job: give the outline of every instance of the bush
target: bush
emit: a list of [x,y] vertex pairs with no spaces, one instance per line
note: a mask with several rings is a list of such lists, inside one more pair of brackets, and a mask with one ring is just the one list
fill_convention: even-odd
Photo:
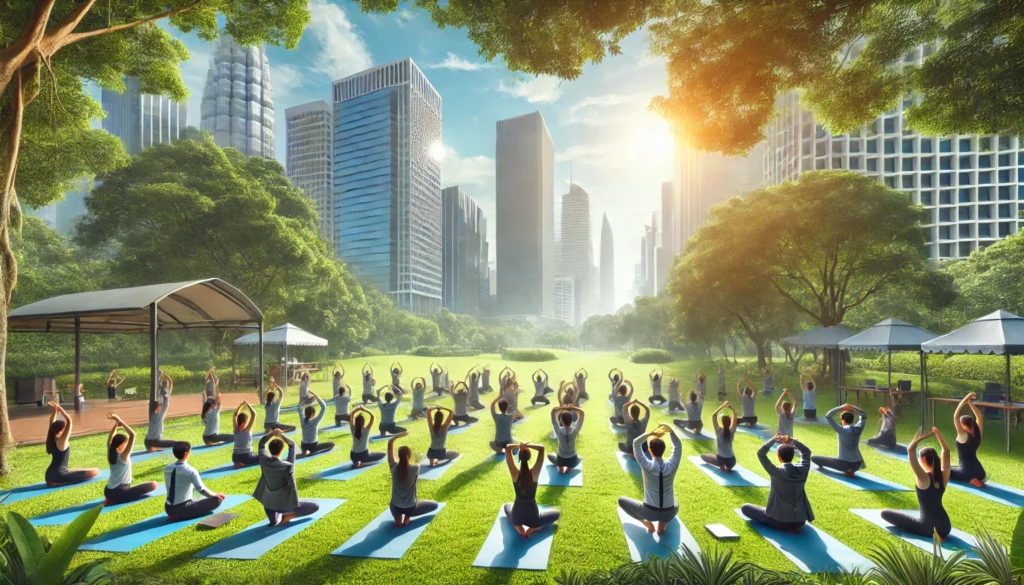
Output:
[[527,362],[548,361],[557,360],[558,356],[553,351],[544,349],[532,348],[505,348],[501,354],[502,360],[511,361],[523,361]]
[[[197,393],[204,389],[206,371],[189,371],[180,366],[167,365],[161,368],[175,381],[174,394]],[[125,376],[125,381],[118,387],[120,392],[127,388],[136,387],[138,398],[147,398],[149,394],[150,382],[150,368],[131,367],[117,369],[118,376]],[[80,380],[83,385],[83,392],[87,399],[106,399],[106,380],[110,373],[109,371],[83,373]],[[57,390],[63,392],[66,388],[74,383],[74,374],[63,374],[55,377]],[[225,386],[231,381],[226,370],[218,374]],[[70,395],[64,395],[65,399],[70,399]]]
[[471,348],[465,348],[457,345],[451,346],[443,346],[439,345],[431,346],[422,345],[414,348],[409,352],[412,355],[426,357],[465,357],[478,355],[481,351]]
[[659,364],[668,363],[674,361],[674,356],[668,351],[660,349],[644,348],[633,352],[629,359],[634,363],[641,364]]

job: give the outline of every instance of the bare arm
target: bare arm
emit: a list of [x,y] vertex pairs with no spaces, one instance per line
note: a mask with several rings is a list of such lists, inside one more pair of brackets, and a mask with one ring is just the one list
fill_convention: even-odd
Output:
[[941,447],[942,468],[943,474],[943,483],[948,484],[951,471],[951,462],[950,451],[944,438],[937,428],[933,428],[932,431]]
[[389,465],[395,465],[397,462],[395,455],[394,445],[399,436],[395,434],[388,442],[387,450],[387,454]]
[[505,459],[512,478],[514,482],[518,480],[518,469],[514,461],[513,450],[519,446],[510,444],[505,447]]
[[915,475],[917,488],[924,489],[930,485],[930,478],[928,474],[923,468],[918,457],[918,451],[917,447],[919,442],[923,439],[934,434],[930,432],[923,435],[919,435],[914,438],[908,446],[908,460]]
[[545,448],[543,445],[535,444],[530,444],[529,448],[537,454],[531,470],[535,483],[539,478],[539,476],[543,467],[547,462],[545,455]]
[[957,432],[958,438],[961,442],[966,439],[967,431],[960,422],[961,414],[964,407],[972,400],[975,395],[974,393],[970,393],[962,399],[958,404],[954,412],[953,418],[954,426]]

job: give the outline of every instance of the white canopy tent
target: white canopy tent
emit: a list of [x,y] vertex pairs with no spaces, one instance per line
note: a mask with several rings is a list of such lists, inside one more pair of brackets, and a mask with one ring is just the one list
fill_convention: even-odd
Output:
[[[288,371],[289,360],[288,347],[324,347],[326,352],[328,341],[290,323],[285,323],[264,333],[262,342],[263,346],[277,346],[283,348],[284,358],[284,385],[286,388],[289,380]],[[234,346],[253,346],[259,344],[258,334],[248,334],[234,340]]]

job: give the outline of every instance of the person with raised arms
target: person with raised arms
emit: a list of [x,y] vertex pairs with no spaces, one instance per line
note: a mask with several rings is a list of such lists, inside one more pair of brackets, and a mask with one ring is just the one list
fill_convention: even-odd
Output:
[[724,400],[727,395],[726,372],[724,364],[719,366],[718,371],[718,395],[719,399]]
[[[791,531],[799,530],[805,523],[814,521],[814,515],[805,490],[806,481],[810,470],[811,452],[809,448],[793,437],[781,435],[769,439],[758,449],[757,456],[763,468],[769,476],[771,483],[766,507],[762,508],[749,504],[744,504],[741,508],[742,514],[752,520],[778,530]],[[778,444],[776,455],[779,466],[769,460],[768,454],[772,446]],[[800,451],[800,461],[794,465],[793,461],[796,451]]]
[[[639,400],[632,400],[624,405],[621,412],[622,417],[625,423],[626,434],[625,441],[619,443],[619,449],[628,455],[632,456],[633,452],[633,442],[635,438],[646,433],[647,426],[650,418],[650,409]],[[641,408],[644,414],[641,417]]]
[[427,451],[427,457],[432,467],[437,465],[439,461],[451,461],[460,455],[455,451],[447,449],[446,442],[449,429],[452,423],[454,412],[450,409],[439,406],[433,406],[427,410],[428,432],[430,439],[430,446]]
[[126,377],[124,376],[118,377],[116,370],[112,370],[105,382],[105,385],[107,389],[108,397],[108,401],[116,401],[116,389],[125,381]]
[[[951,521],[943,505],[943,496],[950,479],[950,454],[947,444],[938,429],[933,427],[932,431],[924,435],[918,434],[908,446],[908,460],[915,477],[916,494],[919,505],[919,515],[915,517],[900,511],[888,509],[882,511],[881,516],[887,523],[922,537],[932,538],[936,533],[941,540],[947,538],[952,530]],[[925,447],[918,452],[917,448],[920,441],[934,435],[941,446],[941,456],[931,447]]]
[[783,389],[775,405],[775,409],[777,416],[777,435],[791,438],[794,434],[794,422],[796,414],[795,402],[788,389]]
[[762,368],[763,378],[763,385],[762,394],[765,396],[771,396],[774,391],[774,377],[771,369],[766,366]]
[[229,442],[233,440],[233,434],[224,434],[220,433],[220,418],[222,402],[221,395],[217,393],[214,399],[204,402],[201,411],[201,419],[204,424],[203,440],[205,445],[215,445]]
[[560,406],[572,406],[577,404],[577,396],[578,392],[575,386],[572,382],[568,382],[562,381],[557,392],[557,404]]
[[339,364],[340,370],[336,367],[332,375],[332,395],[337,395],[340,388],[344,385],[344,381],[345,369],[343,364]]
[[687,419],[674,419],[673,423],[682,430],[694,434],[700,434],[703,428],[702,417],[703,400],[695,390],[689,393],[688,399],[683,405],[687,415]]
[[391,379],[391,385],[395,388],[401,388],[401,377],[403,373],[403,369],[400,363],[396,361],[392,364],[390,369]]
[[[266,434],[259,443],[259,460],[261,471],[261,476],[253,493],[253,498],[262,504],[270,526],[284,525],[296,518],[312,515],[319,510],[319,505],[315,502],[299,500],[294,474],[294,468],[296,453],[294,441],[283,434],[280,429],[274,429],[272,433]],[[289,452],[285,460],[280,457],[286,444]],[[311,393],[315,400],[323,406],[323,401]],[[307,410],[314,407],[307,405]]]
[[[878,409],[881,416],[880,423],[879,432],[877,436],[870,438],[866,441],[868,445],[892,450],[897,448],[896,428],[897,416],[894,410],[883,406]],[[893,399],[898,400],[895,394],[893,394]]]
[[699,370],[694,380],[694,388],[699,397],[702,402],[706,399],[707,383],[707,379],[703,371]]
[[632,385],[628,380],[624,380],[619,385],[612,401],[613,409],[613,415],[608,419],[612,424],[619,425],[625,425],[625,420],[623,414],[623,410],[627,403],[632,402],[633,389]]
[[480,371],[481,382],[480,383],[480,394],[485,394],[495,391],[490,382],[491,372],[490,364],[486,364]]
[[[674,479],[680,463],[682,454],[682,444],[679,438],[670,427],[661,424],[654,432],[642,434],[634,439],[631,446],[633,456],[641,469],[643,484],[644,500],[640,501],[625,497],[618,498],[618,505],[626,514],[642,523],[650,533],[664,534],[669,523],[676,518],[678,507],[674,494]],[[670,438],[673,450],[668,460],[664,458],[666,447],[663,437],[667,434]]]
[[360,468],[363,464],[377,462],[385,457],[384,453],[369,451],[369,441],[375,419],[374,415],[360,404],[350,412],[350,426],[352,438],[352,447],[350,453],[350,459],[354,468]]
[[413,463],[413,452],[409,446],[403,445],[399,448],[396,455],[394,447],[397,439],[406,436],[408,432],[403,432],[389,439],[387,455],[392,480],[389,508],[396,526],[409,526],[413,517],[424,515],[434,511],[440,506],[437,502],[428,500],[421,500],[417,498],[417,487],[420,465]]
[[395,420],[397,411],[403,397],[403,393],[400,388],[386,385],[378,389],[376,399],[378,403],[381,417],[378,429],[381,436],[385,436],[389,434],[393,434],[397,435],[406,431],[406,429],[397,425]]
[[[255,422],[256,414],[254,410],[247,401],[243,401],[237,408],[233,416],[233,439],[234,445],[232,455],[232,461],[237,468],[255,465],[259,463],[258,454],[252,452],[252,428]],[[244,408],[249,412],[243,412]]]
[[214,365],[207,371],[205,378],[205,383],[202,395],[203,402],[212,401],[216,399],[219,395],[219,379],[215,374],[216,366]]
[[673,412],[683,410],[683,405],[680,396],[680,382],[678,378],[672,377],[669,381],[669,389],[668,410]]
[[[191,453],[191,443],[180,441],[174,444],[172,451],[176,461],[164,468],[164,477],[167,497],[165,503],[165,512],[171,521],[187,520],[202,517],[212,512],[220,506],[226,496],[222,493],[216,493],[208,489],[203,483],[199,472],[187,462]],[[200,500],[193,500],[193,489],[199,491],[205,498]]]
[[659,368],[651,371],[649,374],[649,378],[651,382],[652,390],[652,394],[648,401],[652,405],[658,405],[666,403],[666,399],[662,394],[662,388],[663,370]]
[[816,398],[815,383],[812,375],[802,373],[800,378],[803,395],[803,404],[804,416],[806,420],[817,420],[816,413]]
[[144,442],[145,447],[150,452],[173,447],[178,441],[163,439],[164,420],[169,407],[169,402],[174,383],[173,379],[160,369],[160,389],[156,400],[150,401],[149,406],[149,424]]
[[334,391],[333,400],[335,408],[335,427],[339,427],[344,423],[348,423],[349,411],[352,395],[350,387],[346,384],[340,384]]
[[495,439],[490,442],[490,447],[497,453],[502,453],[508,445],[515,441],[512,437],[512,427],[514,423],[514,412],[511,407],[511,404],[500,395],[492,401],[490,408],[491,414],[495,427]]
[[577,390],[577,399],[580,403],[584,400],[589,400],[590,398],[586,390],[586,382],[588,375],[586,369],[580,368],[574,375],[574,380]]
[[[136,432],[116,414],[108,414],[107,418],[114,421],[107,440],[107,459],[110,469],[110,474],[104,490],[104,506],[110,506],[135,501],[154,491],[159,485],[154,481],[146,482],[133,486],[131,484],[133,480],[131,455],[136,439]],[[117,433],[119,428],[124,430],[125,434]]]
[[427,415],[427,408],[425,404],[426,380],[422,377],[415,377],[411,383],[412,404],[410,417],[413,421]]
[[301,424],[301,441],[299,457],[304,457],[332,450],[336,444],[332,442],[319,442],[319,425],[325,415],[326,403],[314,392],[310,391],[309,395],[316,405],[309,405],[304,408]]
[[469,394],[468,399],[468,408],[472,410],[481,410],[486,408],[480,401],[479,397],[480,391],[480,375],[476,366],[467,373],[466,382]]
[[[726,472],[732,471],[736,465],[736,459],[733,448],[733,443],[735,435],[734,422],[736,412],[727,400],[712,413],[712,422],[716,437],[716,455],[700,454],[701,460]],[[726,409],[731,412],[733,416],[723,415],[719,418],[720,413]]]
[[433,390],[437,396],[442,396],[447,388],[443,385],[443,369],[436,362],[432,362],[430,366],[430,372],[432,380]]
[[[526,538],[545,527],[554,524],[560,516],[560,512],[556,509],[541,511],[536,502],[536,495],[539,477],[545,461],[545,446],[534,444],[520,443],[516,445],[507,445],[504,450],[506,462],[512,479],[515,493],[514,503],[506,503],[503,508],[506,517],[520,536]],[[531,469],[530,462],[536,452],[535,461]],[[515,451],[518,447],[518,465],[517,467]]]
[[265,433],[276,429],[280,429],[286,433],[296,430],[296,427],[292,425],[286,425],[279,422],[281,405],[285,392],[284,388],[278,387],[272,375],[269,380],[269,388],[263,405],[265,413],[264,427]]
[[585,414],[583,410],[577,407],[570,405],[554,407],[551,411],[551,422],[558,445],[556,453],[548,455],[548,459],[556,468],[559,473],[567,473],[580,464],[580,459],[576,451],[576,444],[578,436],[584,422]]
[[306,405],[312,405],[314,401],[310,394],[309,385],[310,387],[310,375],[308,371],[303,371],[301,375],[298,394],[299,400],[299,406],[300,408]]
[[607,400],[612,401],[617,393],[621,382],[623,378],[621,371],[616,368],[612,368],[609,372],[608,377],[611,382],[611,390]]
[[547,406],[550,402],[546,396],[549,392],[548,383],[548,374],[541,369],[538,369],[533,375],[532,379],[535,387],[535,393],[531,400],[531,405],[536,405],[539,403]]
[[[957,432],[956,444],[958,455],[958,465],[950,470],[949,477],[954,481],[968,483],[980,488],[985,487],[986,472],[976,454],[982,442],[983,426],[983,418],[981,413],[974,404],[976,394],[972,392],[967,395],[958,405],[954,413],[954,427]],[[974,416],[961,414],[965,406],[970,408]]]
[[362,395],[361,400],[363,404],[376,403],[376,396],[374,389],[376,382],[373,376],[373,368],[368,362],[364,364],[362,371]]
[[526,417],[518,408],[518,401],[520,393],[520,388],[514,374],[506,377],[506,382],[503,386],[499,396],[503,397],[509,404],[509,411],[514,417],[514,421],[518,421]]
[[[854,478],[856,472],[865,466],[859,447],[860,439],[866,422],[866,412],[858,407],[850,404],[845,404],[834,408],[826,414],[827,421],[837,433],[838,443],[838,457],[812,456],[812,462],[816,465],[832,469],[845,473],[847,477]],[[835,415],[840,415],[841,423],[835,421]]]
[[453,399],[454,407],[454,420],[463,425],[468,424],[476,423],[478,419],[468,415],[469,390],[464,382],[460,381],[452,386],[450,391]]
[[755,426],[758,420],[756,409],[757,390],[747,378],[743,378],[738,382],[736,390],[742,404],[742,417],[737,420],[737,424],[745,424],[750,427]]

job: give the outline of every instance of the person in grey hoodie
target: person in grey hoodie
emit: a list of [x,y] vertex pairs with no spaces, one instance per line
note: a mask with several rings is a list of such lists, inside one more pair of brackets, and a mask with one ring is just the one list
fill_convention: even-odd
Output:
[[[319,510],[319,505],[314,502],[299,501],[294,475],[294,466],[296,453],[294,441],[283,434],[280,429],[275,429],[270,433],[264,435],[259,444],[260,465],[262,473],[252,496],[263,505],[270,526],[283,525],[298,517],[308,516]],[[280,456],[286,444],[288,448],[287,458],[282,460]]]
[[[820,468],[825,467],[845,473],[848,477],[853,478],[856,472],[865,467],[859,448],[860,438],[864,429],[866,418],[866,412],[858,407],[850,404],[845,404],[834,408],[826,414],[826,419],[836,432],[838,440],[838,457],[812,456],[812,462]],[[842,423],[836,422],[834,417],[839,413]]]

